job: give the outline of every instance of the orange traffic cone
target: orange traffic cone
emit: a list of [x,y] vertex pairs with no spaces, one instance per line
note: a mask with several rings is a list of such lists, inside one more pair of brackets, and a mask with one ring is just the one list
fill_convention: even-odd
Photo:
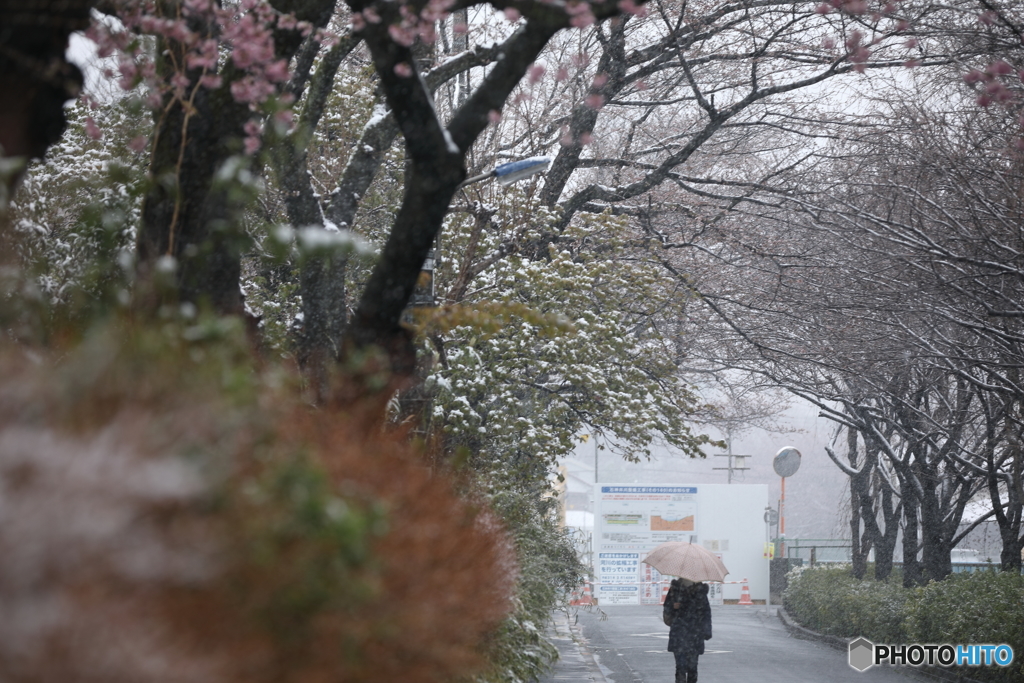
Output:
[[577,588],[572,591],[569,602],[570,606],[582,606],[594,604],[592,585],[590,581],[586,581],[582,589]]
[[748,583],[748,579],[744,578],[742,581],[741,592],[741,596],[738,605],[753,605],[750,596]]
[[581,601],[580,605],[590,605],[595,604],[593,597],[593,589],[592,582],[585,582],[583,595]]

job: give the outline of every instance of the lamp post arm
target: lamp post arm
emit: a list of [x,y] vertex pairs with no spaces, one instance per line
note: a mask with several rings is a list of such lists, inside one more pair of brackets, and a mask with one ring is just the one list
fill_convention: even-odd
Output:
[[469,178],[462,182],[458,187],[459,190],[471,184],[485,180],[486,180],[495,176],[495,172],[493,169],[492,171]]

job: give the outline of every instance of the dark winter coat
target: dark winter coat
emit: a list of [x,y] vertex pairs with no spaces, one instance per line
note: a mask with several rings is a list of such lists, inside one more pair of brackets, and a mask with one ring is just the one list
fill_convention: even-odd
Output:
[[[703,654],[705,650],[704,641],[712,636],[711,612],[708,598],[709,586],[704,583],[697,583],[687,587],[682,586],[678,580],[674,580],[666,597],[663,609],[663,620],[670,628],[668,650],[673,652],[684,651],[688,653]],[[678,603],[679,608],[673,607]]]

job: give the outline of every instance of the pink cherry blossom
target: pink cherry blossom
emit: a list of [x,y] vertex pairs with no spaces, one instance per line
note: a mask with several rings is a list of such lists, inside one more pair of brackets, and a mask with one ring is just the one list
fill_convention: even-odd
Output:
[[286,60],[281,59],[273,62],[264,68],[264,73],[269,80],[276,83],[280,83],[285,81],[289,78],[288,64]]
[[218,41],[214,39],[209,39],[201,42],[187,57],[187,65],[189,69],[215,69],[218,61]]
[[178,97],[182,97],[189,88],[191,81],[187,75],[181,72],[176,72],[171,76],[170,81],[172,87],[175,93]]
[[399,24],[393,24],[388,27],[389,35],[393,41],[406,47],[410,47],[415,42],[417,33]]
[[596,22],[596,19],[592,12],[588,10],[572,17],[570,23],[573,27],[580,28],[585,28],[592,25]]
[[131,90],[136,84],[136,79],[138,75],[138,66],[132,61],[123,58],[119,63],[118,68],[121,76],[119,80],[119,86],[124,90]]
[[589,54],[585,53],[577,53],[572,56],[571,60],[573,65],[578,68],[585,68],[590,62],[591,58]]
[[1014,70],[1010,64],[1003,60],[997,60],[989,65],[986,70],[991,74],[999,76],[1012,74]]
[[643,17],[647,16],[647,9],[646,5],[637,5],[634,0],[620,0],[617,5],[622,12],[639,17]]
[[212,0],[184,0],[184,7],[187,14],[194,16],[202,16],[207,14],[212,10],[213,6]]
[[97,125],[92,117],[90,116],[85,119],[85,132],[92,140],[98,140],[102,138],[102,132]]
[[988,77],[982,72],[976,69],[971,69],[968,73],[963,76],[963,80],[970,85],[985,81]]
[[418,26],[419,30],[419,36],[422,42],[429,45],[436,42],[437,37],[433,21],[421,21]]

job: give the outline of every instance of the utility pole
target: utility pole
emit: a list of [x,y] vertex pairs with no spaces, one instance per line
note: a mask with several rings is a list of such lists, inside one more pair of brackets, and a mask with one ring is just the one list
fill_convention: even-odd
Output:
[[713,470],[726,470],[728,473],[728,483],[732,484],[733,474],[734,471],[745,471],[750,469],[746,464],[746,458],[751,457],[750,455],[732,454],[732,437],[731,430],[727,433],[727,440],[728,452],[725,454],[715,454],[715,457],[727,457],[727,467],[714,467]]

